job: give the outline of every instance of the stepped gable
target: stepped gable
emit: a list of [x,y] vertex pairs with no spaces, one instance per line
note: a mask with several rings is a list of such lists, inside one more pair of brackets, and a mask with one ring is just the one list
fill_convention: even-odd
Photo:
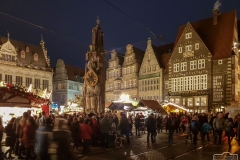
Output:
[[[26,43],[19,41],[11,39],[9,39],[10,43],[15,47],[17,54],[17,60],[21,65],[26,66],[24,65],[35,67],[45,68],[49,68],[46,61],[42,47],[40,45],[38,46],[32,44]],[[0,44],[3,44],[7,42],[8,40],[8,38],[2,37],[0,37]],[[38,61],[34,61],[34,54],[37,53],[38,55]],[[21,53],[19,53],[23,50],[25,53],[25,58],[21,58]],[[29,48],[29,52],[26,51],[27,46]]]
[[143,60],[145,52],[144,51],[133,46],[133,51],[134,51],[137,62],[141,64]]
[[75,76],[85,77],[84,76],[85,72],[84,69],[83,69],[73,66],[66,64],[65,63],[66,72],[67,70],[68,80],[76,81],[76,77]]
[[[196,31],[197,32],[212,54],[212,58],[213,60],[231,57],[232,51],[232,47],[234,28],[234,24],[236,16],[236,10],[228,12],[222,13],[217,17],[217,24],[213,26],[213,17],[201,20],[191,23],[191,24]],[[184,25],[179,27],[178,33],[176,39],[174,48],[175,48],[181,36],[186,25]]]

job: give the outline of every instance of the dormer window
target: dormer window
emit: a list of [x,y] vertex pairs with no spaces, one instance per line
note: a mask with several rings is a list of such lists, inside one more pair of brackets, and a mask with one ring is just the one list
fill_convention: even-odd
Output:
[[38,54],[36,52],[34,55],[34,61],[38,61]]
[[25,52],[23,50],[19,53],[21,54],[21,58],[25,58]]
[[29,52],[29,47],[26,47],[26,52]]
[[190,32],[191,33],[186,33],[185,35],[185,39],[188,39],[192,38],[192,33]]

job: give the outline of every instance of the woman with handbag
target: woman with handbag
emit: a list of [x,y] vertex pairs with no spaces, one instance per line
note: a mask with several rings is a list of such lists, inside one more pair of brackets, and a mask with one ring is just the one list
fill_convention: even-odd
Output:
[[[5,141],[5,145],[8,146],[9,146],[9,148],[4,154],[4,158],[6,159],[10,159],[15,158],[11,156],[11,154],[14,148],[15,140],[16,138],[13,126],[13,124],[16,118],[13,117],[8,123],[6,127],[5,126],[5,131],[7,136]],[[8,158],[7,156],[8,153]]]

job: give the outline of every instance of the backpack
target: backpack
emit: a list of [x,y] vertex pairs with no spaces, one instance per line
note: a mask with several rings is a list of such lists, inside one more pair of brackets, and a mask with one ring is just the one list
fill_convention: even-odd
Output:
[[192,121],[190,125],[191,125],[191,130],[192,132],[196,132],[197,130],[197,122],[193,121]]

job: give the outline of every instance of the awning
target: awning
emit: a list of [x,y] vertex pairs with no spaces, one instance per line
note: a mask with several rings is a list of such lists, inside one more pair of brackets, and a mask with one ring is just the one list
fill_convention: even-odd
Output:
[[173,107],[177,108],[181,110],[182,110],[186,111],[189,110],[184,107],[174,103],[168,102],[170,103],[167,103],[163,105],[164,107],[167,106]]
[[128,103],[118,102],[112,102],[108,108],[112,110],[132,110],[133,108],[132,103]]
[[163,114],[167,114],[167,113],[161,106],[157,101],[153,100],[142,100],[139,102],[139,106],[145,106],[153,110],[159,111],[159,112]]

